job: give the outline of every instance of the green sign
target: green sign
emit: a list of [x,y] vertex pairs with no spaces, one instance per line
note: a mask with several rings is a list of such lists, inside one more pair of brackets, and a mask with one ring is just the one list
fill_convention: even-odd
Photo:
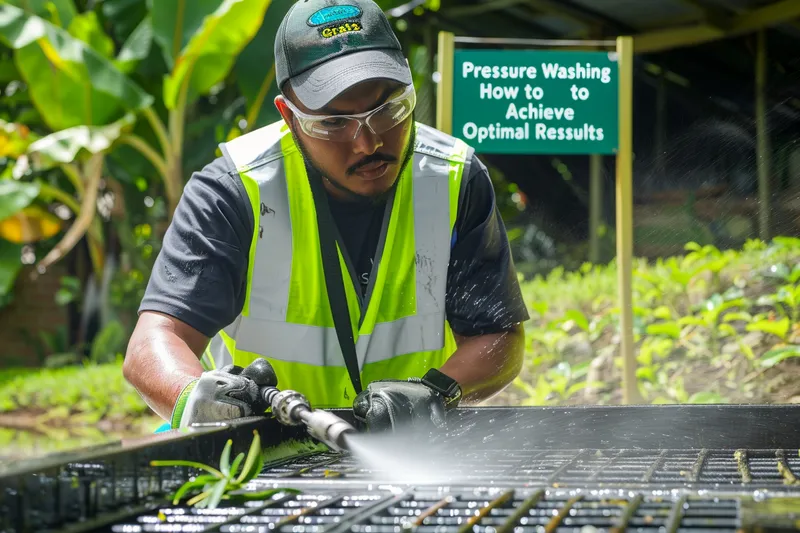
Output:
[[615,53],[607,52],[487,50],[457,49],[454,54],[453,135],[467,142],[480,153],[524,154],[614,154],[618,144],[618,71]]

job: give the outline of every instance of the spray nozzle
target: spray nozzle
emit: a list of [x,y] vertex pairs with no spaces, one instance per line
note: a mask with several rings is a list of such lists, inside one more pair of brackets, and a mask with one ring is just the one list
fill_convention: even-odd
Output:
[[323,442],[330,447],[338,451],[348,450],[346,435],[350,433],[355,433],[355,429],[349,423],[330,412],[312,409],[307,399],[299,392],[292,390],[279,391],[275,386],[261,388],[261,393],[263,398],[272,409],[274,415],[281,424],[288,425],[296,425],[305,424],[311,436]]

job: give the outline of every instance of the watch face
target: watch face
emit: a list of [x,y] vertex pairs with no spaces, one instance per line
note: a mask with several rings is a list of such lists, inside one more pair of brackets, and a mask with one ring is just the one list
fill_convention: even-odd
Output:
[[456,381],[442,373],[432,368],[422,379],[435,389],[447,397],[451,398],[460,394],[460,387]]

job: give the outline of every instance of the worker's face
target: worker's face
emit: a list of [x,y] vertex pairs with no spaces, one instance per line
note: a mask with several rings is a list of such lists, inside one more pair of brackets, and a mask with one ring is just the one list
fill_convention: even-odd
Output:
[[[284,120],[289,126],[296,142],[310,164],[338,187],[328,187],[333,194],[344,195],[336,188],[343,188],[357,195],[374,199],[381,199],[391,190],[410,157],[413,138],[413,114],[391,129],[376,135],[367,126],[362,126],[356,138],[351,141],[337,142],[315,138],[307,135],[296,121],[292,111],[283,102],[285,97],[279,96],[276,100],[276,104]],[[347,115],[368,112],[383,104],[392,94],[403,88],[396,83],[372,81],[357,85],[333,100],[322,111],[312,112],[289,93],[288,97],[293,105],[305,114],[334,115]]]

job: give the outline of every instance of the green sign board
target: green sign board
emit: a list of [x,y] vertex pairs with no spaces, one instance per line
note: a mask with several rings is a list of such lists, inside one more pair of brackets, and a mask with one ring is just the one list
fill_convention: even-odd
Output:
[[523,154],[614,154],[618,145],[618,71],[615,52],[456,49],[454,54],[453,107],[453,135],[467,142],[480,153]]

